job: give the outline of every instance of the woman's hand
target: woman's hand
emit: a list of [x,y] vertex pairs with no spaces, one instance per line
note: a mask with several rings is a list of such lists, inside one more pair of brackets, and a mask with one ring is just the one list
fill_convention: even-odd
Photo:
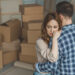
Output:
[[53,39],[58,39],[61,33],[61,29],[60,31],[57,31],[53,33]]

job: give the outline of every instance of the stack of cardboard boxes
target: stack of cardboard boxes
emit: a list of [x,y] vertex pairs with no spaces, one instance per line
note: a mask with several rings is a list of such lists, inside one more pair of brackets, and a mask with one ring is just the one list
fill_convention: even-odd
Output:
[[43,13],[42,9],[43,7],[39,5],[35,4],[27,4],[25,5],[21,5],[20,7],[20,11],[22,15],[23,22],[27,22],[35,20],[42,20],[43,18]]
[[21,28],[20,21],[18,19],[14,19],[9,21],[5,23],[4,22],[1,26],[0,24],[0,34],[1,34],[3,38],[3,42],[10,42],[15,40],[19,38],[21,34]]
[[[2,68],[3,67],[3,65],[5,65],[17,60],[17,54],[18,53],[17,50],[13,50],[13,49],[17,49],[16,47],[18,47],[21,44],[17,41],[16,40],[18,40],[20,37],[21,36],[21,22],[18,19],[11,20],[1,25],[0,27],[0,33],[1,35],[0,35],[0,68]],[[16,46],[17,43],[19,43],[19,45],[18,46]],[[16,42],[13,43],[13,41],[16,41]],[[16,44],[14,45],[14,44]],[[11,48],[10,47],[11,46]],[[15,47],[13,48],[13,47]],[[19,49],[19,48],[18,49]]]
[[27,4],[29,5],[21,5],[20,7],[20,11],[22,15],[22,20],[23,24],[22,29],[22,35],[23,43],[21,43],[21,52],[19,58],[20,56],[20,61],[22,61],[28,63],[32,63],[32,64],[36,62],[37,61],[36,54],[36,48],[35,47],[36,41],[41,35],[41,27],[43,19],[43,6],[38,5],[34,4],[30,5],[32,4]]
[[[2,24],[1,26],[0,24],[0,68],[1,68],[5,65],[10,63],[16,61],[18,57],[17,54],[18,56],[18,50],[21,50],[20,54],[19,52],[19,57],[20,61],[22,61],[28,63],[35,64],[33,63],[37,62],[36,51],[35,44],[36,46],[36,41],[41,35],[41,27],[43,19],[43,6],[38,5],[34,4],[30,5],[32,4],[27,4],[29,5],[22,5],[20,6],[20,10],[22,17],[22,28],[21,26],[21,22],[17,19],[11,20],[7,22]],[[22,40],[22,42],[21,44],[19,38],[23,39]],[[21,49],[20,48],[21,45]]]

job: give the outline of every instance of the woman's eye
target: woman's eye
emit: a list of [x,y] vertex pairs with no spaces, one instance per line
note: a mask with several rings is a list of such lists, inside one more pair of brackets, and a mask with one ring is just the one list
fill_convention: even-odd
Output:
[[54,28],[57,28],[57,26],[54,26]]
[[51,26],[47,26],[47,28],[51,28]]

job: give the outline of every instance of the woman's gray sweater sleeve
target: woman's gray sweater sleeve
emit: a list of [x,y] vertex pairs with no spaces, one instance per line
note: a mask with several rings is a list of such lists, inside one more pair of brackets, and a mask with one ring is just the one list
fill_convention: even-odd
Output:
[[[51,50],[52,49],[48,48],[48,46],[43,39],[39,39],[36,41],[37,51],[39,51],[43,58],[44,58],[50,61],[50,62],[54,62],[58,60],[55,58],[54,57],[52,53],[51,54]],[[38,55],[38,57],[39,57],[39,56]]]

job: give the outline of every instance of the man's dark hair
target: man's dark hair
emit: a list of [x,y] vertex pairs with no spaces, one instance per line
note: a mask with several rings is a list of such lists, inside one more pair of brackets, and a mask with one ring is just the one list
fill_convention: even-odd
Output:
[[73,13],[73,6],[70,2],[64,1],[61,2],[56,5],[56,11],[58,14],[62,14],[64,16],[68,17],[72,17]]

